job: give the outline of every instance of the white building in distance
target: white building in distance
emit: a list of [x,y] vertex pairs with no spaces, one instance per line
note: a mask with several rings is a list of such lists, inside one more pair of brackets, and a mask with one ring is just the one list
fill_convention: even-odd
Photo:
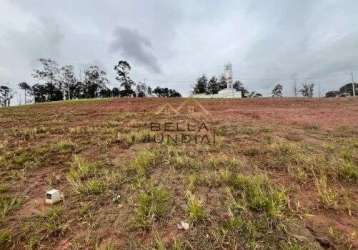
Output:
[[229,63],[225,65],[224,69],[224,73],[223,75],[227,83],[227,88],[221,90],[216,94],[195,94],[191,96],[194,98],[242,98],[242,93],[241,91],[237,91],[233,86],[234,84],[233,80],[232,65],[233,64]]

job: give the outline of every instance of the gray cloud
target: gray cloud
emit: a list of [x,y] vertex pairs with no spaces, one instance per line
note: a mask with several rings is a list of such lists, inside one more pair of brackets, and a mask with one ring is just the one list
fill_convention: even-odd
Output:
[[161,70],[159,66],[157,58],[153,55],[152,50],[152,45],[150,41],[145,37],[138,32],[139,31],[129,29],[124,27],[116,27],[114,34],[115,38],[110,47],[110,51],[120,51],[124,57],[128,57],[128,59],[133,59],[135,63],[141,64],[145,66],[155,73],[161,73]]
[[321,85],[321,92],[337,88],[350,80],[349,72],[353,71],[358,76],[358,26],[354,26],[358,9],[358,2],[354,0],[306,0],[298,1],[276,0],[230,0],[218,2],[213,0],[183,0],[174,2],[165,0],[103,0],[68,0],[56,1],[30,0],[2,0],[0,12],[0,82],[9,82],[14,86],[19,82],[25,80],[32,81],[30,76],[32,69],[37,66],[32,63],[39,57],[52,57],[62,64],[73,64],[77,69],[92,62],[99,62],[108,73],[112,86],[118,84],[114,79],[113,66],[119,59],[127,59],[133,67],[132,78],[137,81],[147,79],[147,83],[153,86],[159,85],[177,89],[183,93],[189,93],[192,84],[200,74],[205,73],[209,76],[222,74],[224,63],[232,61],[235,78],[241,80],[249,90],[255,90],[269,95],[273,86],[278,82],[283,83],[287,95],[292,93],[293,78],[300,84],[308,80]]

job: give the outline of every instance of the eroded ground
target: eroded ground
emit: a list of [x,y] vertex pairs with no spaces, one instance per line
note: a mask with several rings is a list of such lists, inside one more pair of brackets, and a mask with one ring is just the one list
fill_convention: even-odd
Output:
[[[0,248],[9,249],[237,249],[351,249],[358,248],[357,234],[358,218],[358,99],[286,99],[226,100],[154,99],[123,99],[64,102],[0,109]],[[203,122],[209,131],[168,131],[174,139],[176,134],[211,135],[215,130],[215,142],[204,140],[194,143],[182,143],[171,140],[158,143],[148,140],[148,136],[159,136],[163,131],[150,131],[150,123],[160,123],[162,128],[167,121],[176,124],[189,124],[199,129]],[[44,193],[52,187],[61,190],[66,198],[60,203],[53,206],[44,205]],[[188,230],[177,227],[182,221],[189,224]]]

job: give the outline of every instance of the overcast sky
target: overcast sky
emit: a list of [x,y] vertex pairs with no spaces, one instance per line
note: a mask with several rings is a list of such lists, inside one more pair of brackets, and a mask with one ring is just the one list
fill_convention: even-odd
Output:
[[247,88],[268,95],[274,84],[279,82],[284,85],[285,93],[292,95],[292,85],[294,77],[300,85],[303,81],[311,81],[320,86],[322,92],[335,88],[350,81],[350,72],[354,71],[358,80],[358,1],[354,0],[227,0],[223,1],[211,0],[139,0],[67,0],[55,1],[33,0],[0,0],[0,84],[7,83],[14,87],[21,81],[34,82],[31,76],[32,70],[38,66],[37,59],[42,57],[56,59],[61,65],[73,64],[78,72],[87,65],[95,63],[107,71],[112,86],[116,85],[113,74],[113,66],[119,59],[127,60],[133,67],[132,78],[139,82],[145,80],[148,84],[154,86],[159,85],[177,89],[187,95],[196,78],[204,73],[208,76],[221,75],[225,63],[229,62],[233,64],[234,78],[242,81]]

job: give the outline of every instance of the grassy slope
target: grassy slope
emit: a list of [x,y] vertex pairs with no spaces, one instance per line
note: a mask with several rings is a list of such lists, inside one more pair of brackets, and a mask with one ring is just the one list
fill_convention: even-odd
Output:
[[[183,108],[177,115],[155,112],[168,100],[162,99],[140,100],[112,100],[108,99],[46,104],[0,109],[0,248],[27,248],[54,247],[60,249],[136,249],[140,248],[171,249],[267,249],[319,249],[323,247],[342,248],[358,247],[356,236],[358,221],[358,132],[356,124],[358,101],[330,101],[285,100],[199,101],[211,114],[191,112]],[[149,131],[146,123],[156,121],[188,121],[192,122],[205,121],[209,128],[217,131],[216,145],[182,145],[146,143],[142,140]],[[43,204],[44,193],[51,188],[57,188],[64,192],[66,198],[61,203],[50,207]],[[176,228],[180,221],[191,223],[188,231]],[[177,109],[186,99],[177,99],[169,101]],[[329,119],[343,119],[344,125],[329,123]],[[187,102],[196,110],[200,110],[195,102]],[[338,117],[347,113],[346,119]]]

